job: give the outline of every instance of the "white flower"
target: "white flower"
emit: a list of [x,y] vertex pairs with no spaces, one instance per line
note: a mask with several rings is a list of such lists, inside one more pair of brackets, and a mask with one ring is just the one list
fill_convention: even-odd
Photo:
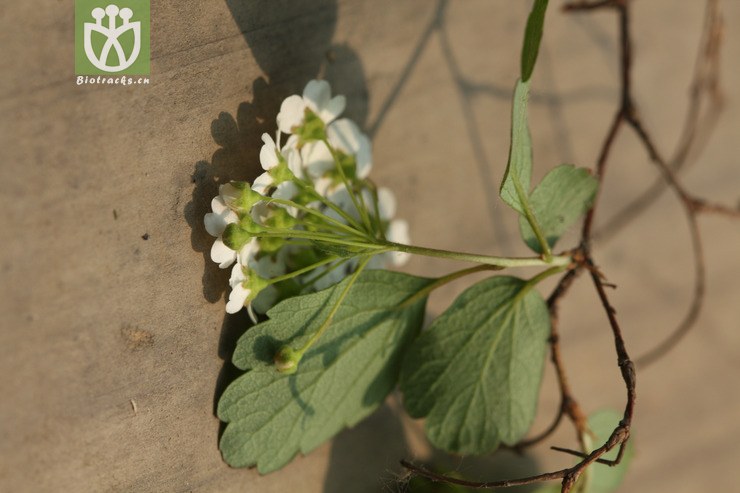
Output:
[[369,175],[372,165],[372,161],[371,146],[369,138],[361,132],[355,123],[348,119],[344,118],[333,123],[327,128],[327,137],[332,146],[346,154],[355,156],[356,164],[356,178],[363,179]]
[[[284,200],[292,200],[300,191],[297,185],[289,180],[278,185],[272,195],[273,198]],[[276,204],[282,207],[285,207],[290,215],[294,217],[298,217],[298,208],[291,206],[287,206],[280,204]]]
[[269,134],[265,133],[262,135],[263,145],[260,151],[260,163],[265,172],[256,178],[252,185],[252,190],[264,195],[274,183],[274,179],[269,172],[280,164],[280,155],[284,158],[293,174],[299,178],[303,178],[303,172],[300,153],[297,148],[298,138],[295,136],[290,136],[278,155],[277,144]]
[[245,286],[248,279],[246,268],[238,262],[233,268],[229,282],[232,289],[229,295],[229,300],[226,306],[226,312],[232,314],[239,312],[244,306],[251,293],[251,290]]
[[339,116],[345,108],[346,101],[344,96],[336,96],[332,98],[330,85],[326,81],[312,80],[304,87],[303,96],[294,95],[285,99],[282,104],[277,119],[278,127],[281,132],[288,134],[293,133],[293,129],[303,124],[306,108],[310,109],[327,125]]
[[[340,119],[329,125],[327,129],[327,139],[332,147],[348,155],[354,156],[356,165],[356,178],[363,179],[368,176],[372,167],[372,155],[370,139],[360,131],[359,127],[350,120],[346,119]],[[308,174],[314,180],[324,176],[326,172],[335,169],[336,165],[331,152],[324,142],[318,141],[306,142],[300,152],[302,163]]]
[[276,143],[272,137],[267,133],[263,133],[262,137],[263,145],[260,151],[260,164],[264,170],[269,170],[275,167],[279,164],[279,160]]
[[[226,306],[227,313],[237,313],[245,306],[256,323],[255,311],[264,313],[286,295],[279,287],[280,279],[289,279],[291,270],[301,269],[316,256],[324,259],[325,251],[306,243],[274,242],[252,237],[237,253],[223,243],[223,234],[229,225],[250,219],[272,232],[278,231],[276,224],[291,224],[299,230],[307,227],[301,223],[306,207],[314,208],[320,213],[344,223],[362,223],[371,236],[384,237],[391,242],[409,244],[408,223],[392,219],[396,212],[396,199],[387,188],[374,189],[366,180],[372,167],[372,152],[370,140],[355,123],[345,118],[338,119],[345,107],[345,98],[341,96],[332,97],[329,83],[313,79],[306,85],[302,94],[288,97],[282,104],[277,118],[278,130],[276,136],[263,134],[259,158],[263,173],[254,180],[251,189],[274,200],[300,202],[295,205],[265,200],[241,188],[239,183],[222,185],[212,203],[212,211],[204,217],[205,229],[216,238],[210,256],[223,269],[235,263],[229,282],[231,289]],[[336,284],[359,267],[360,257],[338,258],[294,279],[300,285],[313,291]],[[402,252],[388,252],[372,257],[368,268],[383,268],[386,264],[403,265],[410,255]],[[344,163],[354,162],[354,170],[337,170],[335,156]],[[347,230],[319,224],[320,232],[334,231],[339,237]],[[278,216],[284,212],[276,207],[284,207],[297,221]],[[306,124],[306,114],[315,115],[310,124]],[[312,187],[317,194],[304,192],[304,187]],[[290,134],[282,146],[281,141],[283,133]],[[234,241],[243,241],[235,230]],[[260,242],[271,252],[261,251]],[[326,206],[326,199],[337,205]],[[340,171],[346,171],[346,181],[341,175]],[[312,252],[304,252],[305,248],[316,249]]]
[[[341,183],[337,185],[327,187],[327,198],[354,219],[361,222],[361,217],[353,199],[345,185]],[[395,198],[389,189],[381,187],[378,191],[378,212],[382,221],[387,221],[391,219],[395,213],[396,205]],[[375,214],[375,199],[371,191],[366,188],[362,188],[361,197],[356,197],[361,207],[364,206],[372,216]],[[331,208],[323,212],[327,216],[342,222],[346,222],[344,218],[338,213]]]
[[292,133],[293,128],[302,125],[306,106],[302,97],[297,95],[291,95],[282,102],[280,110],[277,116],[277,122],[280,132],[288,134]]
[[219,196],[228,207],[233,210],[236,209],[235,202],[242,196],[242,191],[230,183],[219,185]]
[[378,210],[381,220],[390,220],[396,214],[396,200],[394,195],[391,190],[385,187],[381,187],[377,189],[378,201]]
[[329,124],[335,119],[344,111],[346,104],[346,100],[343,95],[339,95],[332,98],[330,86],[328,82],[321,80],[311,80],[306,85],[303,92],[303,98],[306,105],[323,120],[325,124]]
[[229,224],[238,222],[238,217],[236,213],[229,208],[224,200],[221,196],[217,196],[211,201],[212,213],[207,213],[204,218],[205,227],[208,233],[217,238],[211,249],[211,257],[213,261],[219,264],[219,267],[223,269],[228,267],[237,259],[237,253],[224,244],[221,236],[223,232]]
[[229,295],[229,300],[226,306],[226,311],[231,314],[236,313],[246,305],[252,319],[256,324],[256,318],[249,303],[247,303],[251,298],[252,290],[247,287],[249,278],[250,265],[255,261],[256,255],[259,251],[258,239],[254,238],[244,246],[238,254],[238,260],[232,269],[229,285],[232,289]]
[[331,152],[324,142],[318,141],[313,141],[305,143],[300,152],[303,166],[307,171],[308,176],[315,180],[319,179],[328,171],[335,168],[335,162]]
[[[333,203],[356,220],[360,219],[359,213],[353,202],[352,197],[344,184],[339,184],[337,187],[327,189],[327,198]],[[341,222],[346,223],[345,218],[333,209],[327,208],[328,209],[322,212],[328,217]]]
[[[386,232],[386,236],[388,241],[401,244],[410,244],[409,227],[407,221],[400,219],[396,219],[391,221]],[[386,254],[393,266],[403,266],[409,259],[411,254],[404,252],[390,252]]]

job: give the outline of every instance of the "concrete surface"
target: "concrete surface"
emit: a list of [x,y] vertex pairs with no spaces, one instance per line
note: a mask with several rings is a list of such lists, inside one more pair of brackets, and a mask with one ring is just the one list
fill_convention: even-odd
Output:
[[[279,102],[317,75],[329,79],[337,92],[348,94],[348,113],[374,134],[375,180],[394,189],[416,244],[481,252],[517,254],[515,215],[495,199],[508,148],[509,105],[528,2],[483,1],[451,2],[441,19],[443,30],[430,28],[439,12],[435,2],[422,0],[216,1],[152,2],[152,71],[150,87],[79,87],[74,84],[72,2],[15,2],[1,5],[0,257],[0,490],[16,492],[355,492],[392,491],[398,458],[431,456],[415,424],[399,415],[396,396],[374,417],[275,474],[261,477],[253,470],[232,470],[219,458],[214,398],[234,373],[224,362],[246,323],[244,316],[225,317],[223,296],[227,277],[207,259],[211,241],[201,223],[219,181],[256,177],[259,135],[272,127]],[[635,462],[621,491],[651,492],[735,491],[740,458],[739,323],[740,225],[719,217],[701,221],[707,250],[708,300],[698,328],[661,363],[639,374]],[[565,16],[554,8],[549,12],[540,64],[535,71],[532,115],[537,177],[561,161],[591,166],[617,103],[616,21],[613,15]],[[692,278],[687,229],[677,202],[667,194],[614,240],[597,248],[597,261],[618,288],[612,295],[632,354],[638,356],[662,338],[684,315]],[[702,2],[634,1],[636,96],[646,122],[664,153],[674,146],[679,133],[702,16]],[[587,411],[624,404],[606,321],[587,282],[579,282],[563,308],[563,345],[575,391]],[[702,158],[684,176],[690,190],[732,205],[740,199],[737,157],[740,32],[740,2],[727,0],[723,76],[728,106]],[[599,224],[656,176],[635,139],[625,132],[617,143],[608,174]],[[557,467],[571,462],[543,446],[532,458],[451,461],[472,479],[521,474],[540,464]],[[548,369],[536,430],[548,422],[558,401]],[[414,259],[405,270],[422,275],[440,275],[456,266],[430,259]],[[429,313],[438,314],[467,283],[444,288],[430,300]],[[572,445],[572,432],[566,427],[547,444]]]

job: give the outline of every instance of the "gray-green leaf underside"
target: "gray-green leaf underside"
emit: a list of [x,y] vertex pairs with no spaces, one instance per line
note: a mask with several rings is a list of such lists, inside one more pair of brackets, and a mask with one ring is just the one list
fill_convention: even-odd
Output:
[[286,299],[268,312],[269,320],[252,328],[239,340],[233,359],[235,366],[249,371],[231,384],[221,397],[218,407],[218,418],[228,423],[221,439],[220,446],[224,458],[230,465],[238,467],[256,465],[261,474],[273,471],[287,464],[298,452],[307,453],[347,426],[353,426],[376,409],[396,384],[403,351],[416,336],[422,323],[426,297],[404,304],[431,280],[387,271],[373,270],[362,273],[351,288],[328,329],[313,347],[307,351],[294,375],[278,374],[272,363],[276,351],[286,343],[295,348],[301,347],[323,322],[349,279],[320,292]]
[[511,138],[511,144],[508,163],[501,185],[499,193],[502,200],[521,214],[525,216],[531,179],[532,165],[532,146],[528,123],[527,106],[530,83],[519,80],[516,85],[513,98]]
[[[532,212],[548,244],[553,247],[562,234],[587,211],[593,202],[598,186],[598,181],[591,175],[590,171],[584,168],[577,168],[572,165],[561,165],[548,172],[529,197],[529,201]],[[520,229],[522,237],[529,247],[538,253],[542,253],[541,246],[526,217],[520,216]]]
[[427,437],[439,448],[461,454],[484,454],[493,451],[500,443],[513,444],[521,439],[529,428],[534,418],[549,330],[549,318],[547,308],[539,293],[523,280],[514,277],[496,276],[480,282],[465,291],[414,343],[404,360],[400,383],[406,409],[414,417],[426,417]]

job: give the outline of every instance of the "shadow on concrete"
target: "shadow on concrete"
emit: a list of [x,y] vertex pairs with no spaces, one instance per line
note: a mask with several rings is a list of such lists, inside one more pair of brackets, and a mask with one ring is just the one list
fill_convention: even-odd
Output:
[[[407,493],[459,493],[476,491],[428,481],[422,478],[409,479],[399,463],[401,459],[414,459],[407,441],[407,434],[421,434],[421,428],[405,429],[400,414],[400,396],[394,395],[378,411],[352,429],[344,430],[334,438],[323,493],[343,493],[347,491],[354,493],[400,492]],[[453,456],[440,451],[434,451],[427,460],[416,462],[440,473],[450,474],[462,479],[486,481],[528,476],[541,472],[532,457],[502,450],[488,457],[474,458],[469,457],[463,458]],[[536,487],[526,486],[506,490],[520,493],[535,491]],[[414,436],[412,441],[426,440],[420,436]]]
[[[308,80],[322,78],[329,81],[335,94],[346,94],[347,106],[344,115],[363,125],[367,117],[368,93],[361,61],[348,45],[331,45],[337,18],[337,0],[320,0],[313,2],[292,2],[285,0],[226,0],[227,5],[255,60],[265,75],[252,82],[250,100],[239,104],[235,115],[223,111],[211,123],[210,133],[218,147],[210,161],[195,162],[192,180],[195,185],[191,200],[185,208],[185,217],[191,228],[191,244],[193,249],[202,253],[204,264],[202,288],[204,298],[211,303],[222,303],[226,296],[230,269],[220,269],[210,258],[210,249],[214,240],[205,230],[202,217],[211,210],[210,202],[217,195],[219,185],[234,180],[251,181],[262,172],[259,160],[262,133],[275,134],[276,118],[282,101],[291,94],[300,94]],[[230,362],[239,337],[252,325],[244,309],[238,315],[224,315],[218,347],[218,355],[225,363],[217,379],[214,395],[214,413],[222,393],[242,372]]]
[[[252,180],[262,172],[258,157],[263,133],[275,134],[275,119],[283,99],[292,94],[300,94],[307,80],[320,77],[330,82],[334,94],[344,94],[348,99],[344,115],[366,129],[369,98],[362,62],[350,46],[332,43],[337,20],[337,0],[293,3],[286,0],[225,0],[253,56],[265,75],[252,82],[250,101],[239,104],[235,116],[223,111],[213,120],[210,130],[213,140],[219,147],[209,161],[197,161],[193,175],[194,191],[185,213],[192,230],[191,241],[193,249],[203,254],[204,266],[202,285],[204,298],[213,303],[224,302],[230,269],[221,269],[209,258],[213,239],[203,227],[203,216],[210,211],[210,201],[218,194],[218,186],[231,180]],[[398,461],[411,456],[404,434],[399,411],[386,405],[354,429],[342,431],[334,440],[324,487],[325,493],[335,493],[350,490],[357,493],[384,491],[440,491],[421,481],[410,483],[401,479],[403,472]],[[429,463],[443,471],[458,471],[470,478],[509,477],[533,473],[536,465],[526,458],[497,455],[497,459],[455,459],[437,452]],[[243,373],[230,362],[238,339],[252,325],[244,310],[237,315],[224,315],[218,347],[218,355],[224,362],[214,390],[214,414],[223,391]],[[392,106],[394,98],[389,98],[387,106]],[[225,427],[222,422],[219,437]]]

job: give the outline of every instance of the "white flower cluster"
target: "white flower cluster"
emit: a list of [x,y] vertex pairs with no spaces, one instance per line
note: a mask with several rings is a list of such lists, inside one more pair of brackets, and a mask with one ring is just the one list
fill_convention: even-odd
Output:
[[395,196],[387,188],[377,187],[367,178],[373,165],[370,141],[351,120],[339,117],[345,107],[344,96],[332,97],[329,83],[312,79],[306,86],[302,96],[294,95],[284,100],[277,118],[278,131],[275,140],[268,134],[263,135],[260,162],[264,172],[251,183],[235,182],[221,185],[218,196],[212,200],[212,212],[204,217],[206,231],[217,238],[211,250],[211,258],[223,269],[233,265],[230,282],[231,291],[225,311],[235,313],[245,306],[256,321],[255,311],[263,313],[281,299],[310,290],[319,290],[334,284],[358,268],[361,258],[368,268],[383,268],[386,264],[403,265],[409,254],[392,250],[394,244],[409,244],[408,226],[405,221],[393,218],[396,208]]

